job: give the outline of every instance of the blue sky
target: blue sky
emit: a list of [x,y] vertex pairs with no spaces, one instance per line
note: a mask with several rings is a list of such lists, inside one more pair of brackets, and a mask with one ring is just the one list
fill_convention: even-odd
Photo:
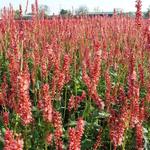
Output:
[[[48,5],[50,9],[50,13],[58,13],[61,8],[68,9],[72,9],[72,7],[75,9],[82,5],[86,5],[89,9],[91,12],[94,8],[98,7],[100,10],[105,11],[112,11],[114,7],[115,8],[120,8],[124,10],[125,11],[135,11],[135,0],[38,0],[39,4],[44,4]],[[14,9],[18,9],[19,4],[21,4],[23,7],[24,10],[26,5],[26,0],[0,0],[0,8],[4,7],[4,6],[8,7],[10,2],[13,5]],[[143,0],[143,5],[142,10],[145,11],[147,10],[148,6],[150,6],[150,0]],[[34,3],[35,0],[29,0],[28,12],[30,12],[31,8],[31,4]]]

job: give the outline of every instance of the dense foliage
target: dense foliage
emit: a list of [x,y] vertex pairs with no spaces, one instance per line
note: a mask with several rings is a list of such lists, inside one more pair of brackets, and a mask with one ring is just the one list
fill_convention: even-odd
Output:
[[60,17],[54,17],[50,20],[38,18],[37,9],[37,4],[32,6],[32,20],[22,20],[22,11],[20,6],[20,20],[14,20],[14,14],[12,8],[8,10],[4,9],[2,19],[0,22],[0,104],[1,108],[0,121],[0,148],[6,150],[43,150],[54,149],[59,150],[63,149],[76,150],[116,150],[136,150],[150,149],[150,52],[150,21],[142,19],[141,12],[141,4],[139,0],[136,5],[137,10],[136,19],[114,13],[113,17],[101,16],[92,17],[86,16],[62,18]]

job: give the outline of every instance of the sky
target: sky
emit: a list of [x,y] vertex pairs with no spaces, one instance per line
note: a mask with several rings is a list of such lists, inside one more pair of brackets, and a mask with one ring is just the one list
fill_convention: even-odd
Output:
[[[99,10],[104,11],[113,11],[114,8],[124,9],[122,10],[126,12],[131,11],[135,11],[135,0],[38,0],[39,5],[48,5],[50,9],[50,13],[55,13],[55,14],[59,13],[60,9],[65,8],[63,9],[68,9],[72,10],[73,7],[74,11],[76,9],[80,6],[87,6],[91,12],[92,12],[94,8],[99,8]],[[25,10],[26,4],[26,0],[0,0],[0,9],[4,7],[4,6],[8,7],[10,3],[13,5],[14,9],[18,9],[19,8],[19,4],[21,4],[23,8],[23,10]],[[150,0],[143,0],[142,3],[142,11],[146,11],[147,9],[150,5]],[[36,1],[34,0],[29,0],[28,11],[29,13],[31,10],[31,4],[32,4]]]

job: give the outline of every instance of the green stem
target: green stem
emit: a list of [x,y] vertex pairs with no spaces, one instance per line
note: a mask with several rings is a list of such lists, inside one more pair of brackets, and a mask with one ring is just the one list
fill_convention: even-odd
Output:
[[67,107],[66,109],[67,105],[67,86],[65,89],[65,96],[64,109],[64,119],[65,117],[66,111]]
[[125,150],[126,142],[126,135],[127,131],[125,131],[124,140],[122,145],[122,149]]
[[45,150],[48,150],[48,146],[46,141],[45,144]]
[[122,149],[125,150],[126,144],[126,137],[129,125],[129,123],[128,121],[127,127],[125,131],[123,144],[122,145]]
[[28,146],[27,135],[27,127],[25,125],[25,140],[24,138],[25,142],[25,150],[28,150]]
[[84,110],[83,115],[84,120],[86,120],[87,117],[91,108],[91,97],[89,97],[89,100],[86,100],[86,105]]
[[122,149],[125,150],[126,141],[126,137],[124,143],[123,141]]
[[112,150],[111,141],[110,143],[110,150]]
[[15,121],[14,131],[16,134],[16,131],[18,123],[19,116],[16,114]]

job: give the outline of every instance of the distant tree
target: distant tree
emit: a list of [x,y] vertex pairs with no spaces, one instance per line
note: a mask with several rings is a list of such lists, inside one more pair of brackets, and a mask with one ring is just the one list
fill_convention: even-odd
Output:
[[150,5],[149,8],[148,7],[146,14],[145,12],[144,17],[146,17],[146,18],[150,17]]
[[86,6],[81,6],[76,10],[76,14],[79,15],[87,14],[88,12],[88,7]]
[[39,8],[39,13],[42,13],[44,10],[44,13],[48,15],[48,14],[50,11],[49,6],[45,5],[40,5]]
[[130,17],[134,17],[135,15],[135,13],[133,12],[128,12],[128,16]]
[[95,12],[101,12],[101,8],[100,10],[99,6],[96,7],[92,10]]
[[19,10],[15,10],[14,14],[14,18],[17,19],[21,18],[20,17],[20,13]]
[[69,10],[61,9],[59,14],[63,16],[67,16],[71,15],[71,11]]

